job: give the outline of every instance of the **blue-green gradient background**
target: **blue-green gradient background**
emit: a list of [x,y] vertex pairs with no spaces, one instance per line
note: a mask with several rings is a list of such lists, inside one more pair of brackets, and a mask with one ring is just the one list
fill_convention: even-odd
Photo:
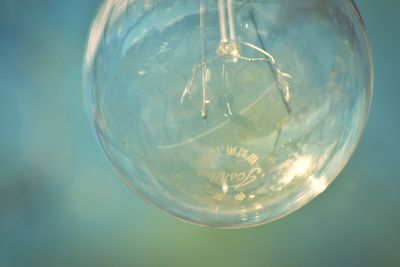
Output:
[[0,0],[0,267],[21,266],[279,266],[400,266],[400,114],[400,15],[400,0],[359,0],[358,5],[366,23],[374,58],[376,73],[375,92],[369,122],[361,143],[349,164],[327,191],[300,210],[278,221],[255,228],[236,230],[213,230],[187,224],[165,214],[130,191],[118,177],[103,155],[94,137],[83,106],[81,84],[81,66],[88,29],[101,0],[32,0]]

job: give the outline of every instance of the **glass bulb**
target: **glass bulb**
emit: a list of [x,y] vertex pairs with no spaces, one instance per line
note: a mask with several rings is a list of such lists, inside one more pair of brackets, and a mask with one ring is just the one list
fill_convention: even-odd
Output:
[[283,216],[301,207],[323,191],[341,171],[354,151],[366,123],[372,92],[372,69],[370,53],[362,21],[353,2],[349,0],[140,0],[109,0],[104,3],[92,26],[84,62],[85,95],[100,143],[109,159],[129,186],[163,210],[187,221],[214,227],[242,227],[265,223]]

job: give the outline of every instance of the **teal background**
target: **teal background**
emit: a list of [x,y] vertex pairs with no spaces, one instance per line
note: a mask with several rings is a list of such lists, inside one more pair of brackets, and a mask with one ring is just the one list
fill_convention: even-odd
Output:
[[361,0],[357,2],[367,27],[375,64],[375,89],[372,108],[367,128],[358,149],[344,171],[324,193],[302,209],[278,221],[254,228],[235,230],[214,230],[188,224],[167,215],[144,201],[125,186],[104,157],[91,129],[83,106],[81,83],[81,65],[89,26],[101,1],[11,0],[0,0],[0,267],[19,266],[284,266],[400,266],[400,135],[400,52],[400,15],[400,0]]

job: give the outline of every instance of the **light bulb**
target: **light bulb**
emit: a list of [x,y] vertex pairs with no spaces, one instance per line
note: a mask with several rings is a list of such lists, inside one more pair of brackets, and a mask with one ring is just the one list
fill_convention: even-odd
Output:
[[250,226],[268,222],[283,216],[301,207],[326,189],[347,163],[359,140],[366,122],[372,93],[372,69],[370,53],[362,21],[353,2],[349,0],[158,0],[107,0],[101,8],[92,26],[84,62],[85,95],[100,143],[109,159],[129,186],[163,210],[187,221],[207,226],[232,228]]

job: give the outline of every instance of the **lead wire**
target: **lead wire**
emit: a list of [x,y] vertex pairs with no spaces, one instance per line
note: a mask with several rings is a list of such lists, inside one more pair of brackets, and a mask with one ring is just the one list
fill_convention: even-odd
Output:
[[233,5],[232,0],[227,0],[227,4],[228,18],[229,26],[230,38],[231,40],[235,40],[236,38],[235,27],[234,22],[233,9]]
[[220,28],[221,42],[225,42],[228,41],[227,36],[226,24],[225,7],[225,0],[218,0],[218,8],[219,22]]
[[207,73],[207,65],[205,61],[206,56],[205,43],[204,28],[205,30],[205,13],[206,9],[205,5],[204,0],[201,0],[200,5],[200,29],[201,39],[202,61],[202,107],[201,114],[203,118],[203,119],[207,119],[208,111],[208,105],[210,102],[208,99],[207,85],[208,79],[206,79]]

